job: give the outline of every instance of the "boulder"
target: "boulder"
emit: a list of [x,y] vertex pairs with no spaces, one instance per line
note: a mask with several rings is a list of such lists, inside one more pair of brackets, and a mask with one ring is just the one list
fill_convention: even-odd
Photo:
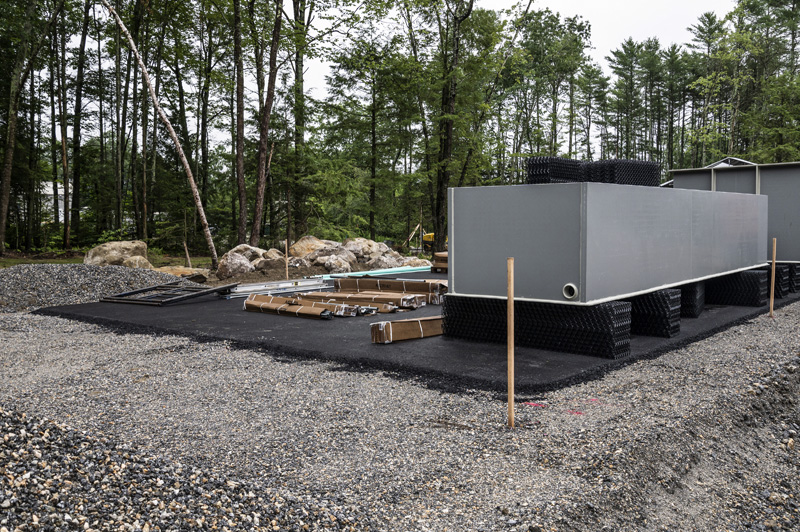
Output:
[[285,262],[284,258],[274,259],[267,258],[263,259],[260,259],[252,263],[256,271],[265,271],[279,269],[285,269]]
[[253,266],[244,255],[230,251],[230,252],[224,254],[220,260],[217,272],[217,276],[220,280],[247,273],[254,271],[255,268]]
[[333,255],[328,257],[324,263],[324,266],[329,272],[334,274],[339,273],[348,273],[352,271],[351,264],[341,256]]
[[408,267],[431,267],[432,263],[428,260],[424,259],[421,259],[417,257],[405,257],[403,261],[402,265]]
[[274,248],[271,248],[265,252],[263,256],[263,258],[268,259],[282,259],[284,258],[284,254],[283,252],[279,250]]
[[310,268],[312,264],[302,258],[294,257],[289,259],[289,268]]
[[154,269],[151,263],[144,257],[139,255],[135,255],[124,260],[122,266],[131,268]]
[[289,254],[294,257],[304,258],[309,254],[317,250],[328,246],[323,241],[313,236],[306,235],[292,245],[289,249]]
[[102,244],[91,249],[84,257],[84,264],[101,266],[112,265],[122,265],[125,260],[131,257],[136,256],[147,257],[147,244],[142,241],[116,241]]
[[367,262],[372,259],[379,257],[389,250],[388,246],[382,243],[378,243],[370,239],[358,237],[360,238],[352,238],[345,240],[343,247],[356,256],[359,262]]
[[388,255],[382,255],[377,257],[370,260],[366,265],[371,270],[394,268],[402,266],[402,260],[392,257]]
[[336,245],[323,248],[317,250],[304,257],[308,261],[313,264],[324,265],[330,256],[336,256],[340,257],[345,261],[352,265],[357,263],[357,259],[355,255],[346,249],[340,244],[336,243]]
[[266,254],[267,250],[245,244],[241,244],[230,250],[231,253],[237,253],[242,255],[246,257],[248,261],[252,262],[266,257],[263,255]]

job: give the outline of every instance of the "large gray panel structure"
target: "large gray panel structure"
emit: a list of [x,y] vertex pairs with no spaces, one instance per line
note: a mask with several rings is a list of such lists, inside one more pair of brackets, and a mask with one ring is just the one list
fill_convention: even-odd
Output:
[[767,243],[768,255],[770,255],[772,237],[777,239],[777,260],[783,262],[800,262],[800,163],[780,163],[782,164],[753,165],[680,170],[673,170],[673,186],[677,189],[694,189],[737,192],[763,195],[769,197],[769,209]]
[[[515,296],[523,300],[580,304],[596,304],[751,268],[766,263],[767,199],[760,196],[593,183],[571,183],[493,187],[449,189],[449,288],[451,293],[484,297],[506,297],[505,261],[507,257],[516,257]],[[570,297],[570,287],[574,287],[574,297]]]

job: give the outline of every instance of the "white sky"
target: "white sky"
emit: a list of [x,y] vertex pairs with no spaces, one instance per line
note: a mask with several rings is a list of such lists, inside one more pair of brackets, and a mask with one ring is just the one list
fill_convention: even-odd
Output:
[[[712,11],[722,18],[735,8],[736,0],[535,0],[531,9],[548,9],[561,14],[562,18],[578,15],[591,24],[592,57],[608,72],[607,62],[603,59],[620,46],[629,36],[638,42],[656,36],[664,49],[673,43],[682,45],[691,41],[691,35],[686,28],[697,23],[699,16],[705,12]],[[306,77],[307,88],[315,97],[324,97],[325,76],[328,71],[328,65],[319,61],[309,61]],[[476,0],[476,6],[486,9],[508,9],[521,0]]]

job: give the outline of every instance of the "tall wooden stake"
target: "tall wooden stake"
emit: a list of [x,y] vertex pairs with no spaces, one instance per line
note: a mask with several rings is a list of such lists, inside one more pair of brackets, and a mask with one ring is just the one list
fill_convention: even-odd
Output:
[[776,259],[776,238],[773,238],[772,245],[772,258],[771,277],[770,300],[770,317],[774,319],[774,301],[775,281]]
[[288,282],[289,278],[288,265],[289,258],[288,233],[285,242],[285,271],[286,279]]
[[508,374],[507,378],[508,394],[508,426],[514,428],[514,257],[507,258],[507,284],[508,288],[507,297],[507,370]]

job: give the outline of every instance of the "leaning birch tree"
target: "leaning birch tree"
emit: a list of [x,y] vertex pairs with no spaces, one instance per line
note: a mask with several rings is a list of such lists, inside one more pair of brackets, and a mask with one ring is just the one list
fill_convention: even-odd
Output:
[[165,125],[171,137],[184,167],[204,234],[212,259],[211,269],[215,270],[218,266],[218,258],[213,240],[191,167],[186,157],[176,133],[159,103],[149,77],[148,73],[130,33],[115,10],[109,4],[107,0],[100,0],[105,8],[114,18],[118,26],[125,36],[136,58],[154,106],[161,120]]

